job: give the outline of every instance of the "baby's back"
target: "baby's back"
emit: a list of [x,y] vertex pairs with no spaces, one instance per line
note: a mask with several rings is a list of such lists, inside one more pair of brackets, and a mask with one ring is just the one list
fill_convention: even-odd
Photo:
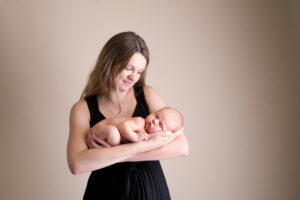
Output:
[[128,120],[131,118],[122,117],[120,118],[111,118],[105,119],[100,122],[98,122],[102,125],[110,125],[117,126],[123,122]]

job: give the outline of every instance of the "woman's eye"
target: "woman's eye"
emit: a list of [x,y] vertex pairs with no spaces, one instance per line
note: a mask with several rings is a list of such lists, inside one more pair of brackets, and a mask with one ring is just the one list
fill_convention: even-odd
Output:
[[141,75],[143,73],[144,72],[139,72],[137,73]]

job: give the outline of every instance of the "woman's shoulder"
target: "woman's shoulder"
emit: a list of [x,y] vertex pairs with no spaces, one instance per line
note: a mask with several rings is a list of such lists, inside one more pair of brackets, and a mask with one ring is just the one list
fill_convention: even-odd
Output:
[[74,103],[72,107],[72,109],[82,109],[87,108],[87,104],[85,99],[81,99],[83,100],[80,100]]
[[80,113],[84,115],[84,114],[88,114],[86,115],[89,116],[89,112],[88,107],[86,100],[80,100],[76,102],[75,102],[72,107],[71,110],[71,114],[74,113],[72,114]]
[[148,96],[157,95],[159,95],[158,91],[153,87],[148,85],[144,85],[146,86],[143,86],[144,94]]
[[158,92],[155,88],[151,86],[145,85],[143,88],[145,96],[149,109],[150,113],[160,109],[166,106],[162,98]]

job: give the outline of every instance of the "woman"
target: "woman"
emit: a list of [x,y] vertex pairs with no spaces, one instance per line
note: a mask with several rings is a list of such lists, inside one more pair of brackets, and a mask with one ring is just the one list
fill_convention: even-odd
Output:
[[170,199],[168,188],[160,164],[158,160],[181,156],[188,154],[188,144],[184,135],[168,135],[161,133],[152,134],[147,141],[124,144],[112,147],[98,148],[97,139],[89,130],[97,123],[105,118],[120,117],[146,117],[149,113],[160,109],[166,106],[163,100],[154,88],[145,85],[145,80],[146,72],[149,61],[149,56],[148,49],[143,39],[139,36],[132,32],[122,32],[112,37],[105,45],[100,54],[95,67],[91,73],[87,84],[83,92],[79,101],[73,105],[70,115],[70,130],[67,151],[68,164],[70,169],[73,174],[78,174],[93,171],[90,175],[84,196],[84,199],[136,199],[140,200],[145,199]]

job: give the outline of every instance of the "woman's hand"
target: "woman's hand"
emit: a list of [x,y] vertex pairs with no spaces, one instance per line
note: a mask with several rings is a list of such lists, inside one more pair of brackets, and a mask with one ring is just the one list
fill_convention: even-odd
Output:
[[90,129],[89,132],[87,135],[86,141],[89,149],[106,147],[110,147],[112,145],[110,145],[104,140],[98,137],[95,134],[94,135]]
[[144,152],[156,149],[166,145],[172,141],[179,135],[183,132],[179,132],[173,133],[166,131],[168,132],[159,132],[148,134],[148,138],[147,141],[141,142],[141,152]]

